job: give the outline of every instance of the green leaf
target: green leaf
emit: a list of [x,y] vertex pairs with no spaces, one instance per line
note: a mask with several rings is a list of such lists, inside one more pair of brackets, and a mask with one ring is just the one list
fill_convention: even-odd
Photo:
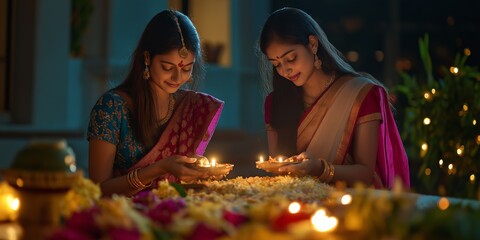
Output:
[[429,35],[425,33],[424,39],[420,38],[419,41],[419,49],[421,58],[424,65],[425,72],[427,76],[427,83],[434,81],[434,80],[432,72],[432,63],[431,58],[429,52]]
[[168,240],[173,238],[172,234],[169,233],[160,229],[156,228],[154,228],[153,231],[153,235],[154,239],[159,240]]
[[185,188],[180,184],[178,183],[170,183],[171,186],[174,187],[181,197],[186,197],[187,195]]

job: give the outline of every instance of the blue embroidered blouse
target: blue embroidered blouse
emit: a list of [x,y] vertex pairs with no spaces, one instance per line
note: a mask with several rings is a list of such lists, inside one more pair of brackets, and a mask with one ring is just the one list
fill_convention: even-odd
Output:
[[127,106],[124,98],[113,90],[110,90],[100,97],[92,109],[87,134],[87,140],[93,139],[106,141],[115,145],[116,145],[116,154],[113,168],[114,172],[119,171],[123,172],[127,170],[143,157],[148,151],[143,143],[142,143],[136,139],[132,126],[132,113]]

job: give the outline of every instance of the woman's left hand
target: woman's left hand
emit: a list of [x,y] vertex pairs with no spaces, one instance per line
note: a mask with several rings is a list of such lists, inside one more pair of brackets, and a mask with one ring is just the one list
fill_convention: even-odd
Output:
[[283,173],[291,175],[302,176],[311,175],[315,168],[321,167],[322,162],[311,158],[307,152],[303,152],[298,155],[292,156],[291,158],[295,159],[298,163],[289,164],[281,167],[278,170]]

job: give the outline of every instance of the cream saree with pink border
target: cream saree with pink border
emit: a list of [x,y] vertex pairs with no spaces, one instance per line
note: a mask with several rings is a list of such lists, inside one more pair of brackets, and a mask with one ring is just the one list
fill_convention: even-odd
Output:
[[380,113],[371,114],[358,119],[358,114],[363,101],[375,83],[366,77],[357,77],[353,78],[343,77],[338,79],[325,94],[316,103],[298,127],[297,140],[297,148],[300,152],[307,151],[314,159],[323,158],[335,165],[352,164],[353,160],[349,153],[350,145],[356,124],[376,119],[381,119],[375,173],[372,183],[376,188],[392,188],[395,178],[399,178],[405,187],[410,187],[408,160],[391,111],[386,94],[382,87],[378,87],[380,99]]

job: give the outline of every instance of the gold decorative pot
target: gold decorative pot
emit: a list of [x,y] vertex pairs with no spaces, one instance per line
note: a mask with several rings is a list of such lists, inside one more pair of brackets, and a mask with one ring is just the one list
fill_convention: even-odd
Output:
[[[65,140],[37,140],[32,142],[18,152],[10,168],[2,170],[2,174],[4,178],[11,186],[17,190],[20,201],[20,206],[17,220],[23,228],[45,230],[59,225],[60,221],[63,203],[66,194],[73,184],[81,179],[83,175],[82,170],[77,170],[76,165],[74,152],[67,144]],[[30,230],[26,230],[32,234]]]

